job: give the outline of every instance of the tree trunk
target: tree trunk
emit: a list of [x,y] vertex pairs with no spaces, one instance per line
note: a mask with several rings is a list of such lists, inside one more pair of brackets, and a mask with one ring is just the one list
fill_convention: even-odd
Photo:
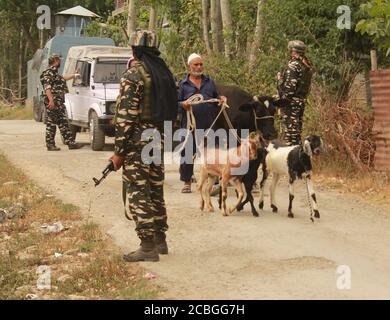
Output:
[[128,10],[127,29],[127,33],[129,37],[130,37],[132,33],[136,30],[136,21],[137,17],[136,4],[137,0],[129,0],[128,5]]
[[256,26],[254,34],[254,38],[252,44],[250,52],[249,61],[249,73],[251,74],[255,64],[256,59],[256,55],[260,47],[263,35],[263,11],[265,0],[261,0],[258,2],[257,19]]
[[19,60],[18,58],[19,65],[18,72],[18,98],[22,98],[22,86],[23,68],[23,62],[24,64],[23,57],[23,33],[22,29],[19,33]]
[[149,26],[149,30],[152,31],[156,31],[156,29],[158,18],[158,6],[157,4],[153,4],[150,9]]
[[[0,65],[0,87],[2,87],[4,86],[3,81],[4,83],[4,66],[3,68],[5,58],[3,54],[3,50],[4,46],[2,37],[2,33],[0,33],[0,48],[2,49],[0,53],[0,61],[2,61],[2,63]],[[0,94],[1,96],[1,91]]]
[[[24,42],[23,44],[22,57],[23,64],[22,65],[22,72],[23,76],[22,79],[22,93],[21,97],[23,98],[27,98],[28,92],[28,71],[27,62],[29,58],[29,49],[33,50],[30,46],[28,42]],[[30,34],[33,34],[33,33],[35,26],[35,22],[34,19],[30,25],[29,30]],[[37,34],[34,34],[36,38]]]
[[233,34],[232,20],[230,6],[229,0],[220,0],[222,19],[223,27],[223,31],[225,47],[225,56],[229,58],[232,54]]
[[188,26],[183,30],[184,38],[184,47],[186,51],[190,46],[189,40],[190,36],[189,30]]
[[23,23],[22,22],[21,26],[26,36],[27,40],[27,41],[34,52],[38,49],[39,45],[35,39],[33,37],[30,31],[28,26],[27,26]]
[[218,32],[218,45],[220,49],[220,52],[223,52],[224,48],[223,34],[222,29],[223,31],[222,16],[221,9],[221,5],[219,0],[217,0],[216,3],[217,22]]
[[[4,85],[4,70],[3,66],[0,66],[0,87],[3,87]],[[3,56],[1,60],[3,61]],[[1,96],[1,91],[0,94]]]
[[[12,44],[10,40],[10,38],[8,38],[7,41],[8,45],[5,46],[4,50],[5,54],[5,58],[7,62],[7,63],[5,66],[5,71],[4,88],[6,88],[11,89],[12,83],[11,78],[12,80],[12,77],[9,62],[11,61],[10,56],[10,51],[12,50],[6,50],[5,47],[12,48]],[[9,91],[6,91],[4,94],[5,99],[9,102],[11,96]]]
[[[1,78],[0,87],[6,87],[6,64],[2,63],[0,67],[1,69]],[[5,42],[2,38],[1,42],[2,52],[2,61],[6,61],[6,49]],[[0,103],[2,98],[3,95],[3,92],[4,91],[0,90]]]
[[209,4],[209,0],[202,0],[202,21],[203,33],[203,37],[205,44],[206,49],[209,56],[211,54],[211,50],[209,37],[208,20],[208,14]]
[[220,4],[219,0],[211,0],[211,7],[210,11],[211,21],[212,39],[213,45],[213,51],[217,53],[218,53],[222,52],[223,48],[222,27],[221,15],[220,8]]

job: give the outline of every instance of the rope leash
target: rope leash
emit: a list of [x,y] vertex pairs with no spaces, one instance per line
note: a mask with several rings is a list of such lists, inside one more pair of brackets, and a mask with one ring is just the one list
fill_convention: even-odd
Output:
[[272,116],[266,116],[260,117],[256,116],[256,120],[262,120],[269,119],[273,119],[276,117]]
[[211,131],[213,127],[216,123],[221,114],[223,113],[225,108],[226,108],[226,104],[223,104],[220,111],[213,122],[210,127],[206,132],[205,137],[207,137],[210,132]]
[[[192,96],[186,101],[191,105],[190,110],[186,110],[187,126],[187,133],[183,144],[178,153],[181,153],[184,149],[187,144],[189,138],[191,133],[195,132],[196,128],[196,120],[192,108],[193,105],[197,105],[209,103],[217,103],[221,102],[217,99],[213,99],[205,100],[202,94],[196,94]],[[196,134],[194,135],[196,147],[198,147],[196,140]],[[195,160],[196,156],[196,152],[194,156],[193,155],[193,160]],[[217,119],[216,119],[213,124],[214,125]]]
[[226,111],[226,108],[230,108],[225,102],[222,106],[221,111],[216,118],[214,122],[206,134],[206,137],[221,114],[221,112],[224,116],[226,123],[227,123],[230,130],[230,132],[232,132],[238,143],[241,144],[241,139],[238,135],[237,132],[233,126],[229,117]]
[[[186,101],[191,105],[190,109],[186,111],[187,123],[187,134],[181,149],[177,153],[181,153],[185,147],[188,141],[190,134],[196,130],[196,120],[192,108],[193,105],[199,105],[209,103],[220,103],[220,99],[214,99],[204,100],[203,95],[199,94],[195,94]],[[220,111],[214,120],[210,127],[206,132],[205,137],[207,137],[221,115],[223,114],[228,126],[232,131],[235,137],[240,144],[241,140],[234,128],[226,111],[226,108],[231,108],[225,103],[223,103]],[[198,146],[196,139],[196,134],[195,136],[195,142],[197,148]],[[196,157],[196,152],[192,159],[195,160]]]
[[186,101],[190,104],[193,105],[197,105],[209,103],[219,103],[220,101],[219,99],[213,98],[215,99],[204,100],[204,99],[203,95],[199,94],[196,94],[192,96]]

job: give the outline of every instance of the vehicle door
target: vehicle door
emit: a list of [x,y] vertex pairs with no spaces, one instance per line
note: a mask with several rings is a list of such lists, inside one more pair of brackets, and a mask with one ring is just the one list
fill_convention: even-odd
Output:
[[89,107],[91,103],[90,85],[91,65],[88,61],[78,61],[76,65],[76,69],[80,70],[80,77],[75,78],[73,82],[73,86],[75,89],[75,93],[73,97],[72,109],[74,116],[74,120],[76,120],[84,122],[88,122],[88,117]]

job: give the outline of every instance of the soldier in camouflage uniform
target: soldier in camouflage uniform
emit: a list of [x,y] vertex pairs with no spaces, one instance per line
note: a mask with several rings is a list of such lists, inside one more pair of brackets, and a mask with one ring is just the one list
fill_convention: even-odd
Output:
[[[117,102],[117,110],[115,120],[115,155],[111,158],[117,171],[123,164],[123,177],[126,187],[129,210],[136,225],[136,232],[141,241],[140,248],[136,251],[124,256],[124,260],[129,262],[146,261],[159,261],[159,254],[168,254],[168,248],[165,234],[168,229],[166,209],[163,190],[164,178],[164,164],[148,163],[142,158],[141,154],[144,147],[151,142],[157,143],[163,159],[163,140],[155,141],[152,136],[145,141],[141,141],[141,135],[146,129],[156,130],[159,134],[163,126],[151,120],[151,107],[152,79],[144,63],[135,57],[121,79],[120,92]],[[155,38],[154,33],[139,31],[132,35],[133,52],[138,43],[143,42],[144,47],[155,47]]]
[[297,145],[301,143],[301,136],[303,124],[303,118],[305,107],[307,97],[310,91],[311,81],[313,73],[313,67],[309,59],[305,56],[306,46],[302,41],[296,40],[289,42],[288,47],[291,57],[287,67],[280,73],[278,73],[278,87],[279,97],[288,101],[288,104],[284,110],[285,140],[288,145]]
[[41,74],[40,79],[45,93],[44,102],[46,110],[46,145],[48,151],[60,151],[60,148],[55,147],[55,142],[56,126],[58,126],[63,139],[70,150],[82,148],[82,145],[76,144],[70,130],[66,114],[66,108],[64,104],[65,99],[65,95],[68,91],[66,81],[74,78],[77,74],[66,76],[61,76],[58,72],[61,62],[59,55],[52,55],[49,59],[49,68]]

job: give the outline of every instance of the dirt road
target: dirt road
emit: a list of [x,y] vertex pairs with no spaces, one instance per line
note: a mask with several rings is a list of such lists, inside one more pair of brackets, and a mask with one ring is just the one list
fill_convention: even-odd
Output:
[[[286,184],[278,186],[279,214],[271,214],[266,197],[266,209],[260,218],[253,218],[248,208],[243,212],[225,218],[218,212],[213,213],[201,212],[198,208],[199,198],[197,194],[184,195],[180,193],[181,185],[179,181],[177,165],[168,165],[165,190],[170,226],[169,239],[170,255],[161,257],[160,263],[142,263],[145,267],[158,275],[157,283],[167,289],[162,298],[181,299],[383,299],[390,299],[390,214],[388,210],[364,203],[356,197],[327,191],[316,185],[322,219],[314,224],[310,223],[303,183],[297,186],[295,205],[296,219],[287,219],[287,207],[288,193]],[[88,146],[81,150],[71,151],[64,147],[60,153],[47,153],[44,147],[44,125],[31,121],[0,121],[0,149],[15,165],[19,167],[48,192],[68,203],[76,204],[107,233],[125,253],[138,246],[133,224],[125,219],[121,202],[121,179],[119,173],[113,174],[98,188],[94,188],[91,178],[99,174],[112,152],[112,143],[104,152],[92,152]],[[337,267],[347,265],[351,271],[351,290],[341,290],[337,288]],[[78,141],[88,143],[88,134],[79,134]]]

